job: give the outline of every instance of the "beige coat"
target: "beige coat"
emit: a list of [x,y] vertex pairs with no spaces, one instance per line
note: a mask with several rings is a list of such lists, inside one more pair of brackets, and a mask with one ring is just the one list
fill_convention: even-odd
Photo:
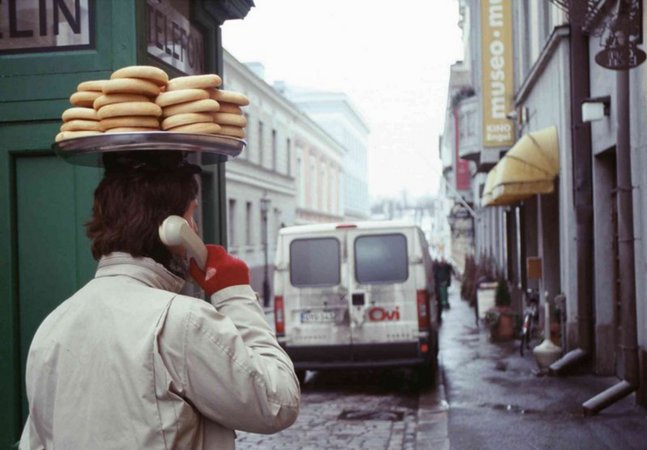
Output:
[[20,443],[20,449],[98,450],[111,449],[234,449],[235,430],[273,434],[291,425],[297,419],[300,391],[291,361],[278,344],[250,286],[232,286],[214,294],[210,304],[202,300],[177,294],[184,282],[151,259],[136,259],[125,253],[115,253],[101,259],[95,278],[52,312],[43,322],[35,335],[28,355],[26,378],[29,414]]

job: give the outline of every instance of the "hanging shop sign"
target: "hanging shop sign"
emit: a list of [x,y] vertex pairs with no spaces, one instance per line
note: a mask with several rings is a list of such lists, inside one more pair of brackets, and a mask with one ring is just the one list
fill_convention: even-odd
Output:
[[481,21],[481,64],[483,101],[483,146],[487,148],[500,147],[508,147],[514,144],[515,132],[513,122],[506,118],[506,114],[513,109],[513,63],[512,40],[512,15],[511,0],[480,0]]
[[147,50],[148,54],[188,75],[202,74],[205,70],[204,41],[202,33],[196,28],[192,26],[188,17],[175,9],[169,0],[147,0],[148,27]]
[[617,7],[601,21],[600,31],[602,45],[604,49],[595,55],[595,62],[605,68],[613,70],[626,70],[637,67],[647,59],[647,54],[637,46],[642,43],[643,26],[642,1],[638,0],[618,0]]
[[42,51],[55,51],[93,48],[93,30],[94,4],[93,0],[1,0],[0,5],[0,53],[18,53]]

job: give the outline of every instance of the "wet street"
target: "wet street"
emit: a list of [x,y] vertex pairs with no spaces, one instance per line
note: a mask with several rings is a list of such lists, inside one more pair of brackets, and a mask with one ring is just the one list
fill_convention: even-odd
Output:
[[237,449],[313,449],[454,449],[459,450],[486,449],[647,449],[647,410],[636,405],[633,394],[592,417],[584,417],[581,408],[582,403],[618,381],[613,377],[596,377],[586,374],[557,377],[538,376],[534,360],[530,353],[521,358],[518,351],[519,341],[492,344],[485,326],[475,326],[473,310],[458,297],[458,283],[453,283],[451,290],[451,309],[445,312],[441,333],[441,370],[437,384],[421,385],[415,371],[405,370],[309,372],[302,390],[302,409],[296,423],[283,432],[268,436],[238,432]]

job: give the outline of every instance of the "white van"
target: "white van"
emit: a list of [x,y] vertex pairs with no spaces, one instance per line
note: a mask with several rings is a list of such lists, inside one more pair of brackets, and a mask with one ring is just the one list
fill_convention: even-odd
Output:
[[274,277],[275,307],[275,326],[278,339],[293,361],[301,381],[307,369],[386,367],[418,367],[426,374],[435,367],[438,349],[437,303],[434,292],[431,259],[424,234],[419,227],[407,223],[388,221],[353,222],[294,226],[281,229],[278,237]]

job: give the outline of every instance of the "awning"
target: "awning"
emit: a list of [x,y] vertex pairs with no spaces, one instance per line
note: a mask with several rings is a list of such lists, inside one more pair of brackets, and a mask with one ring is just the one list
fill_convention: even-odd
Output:
[[[537,194],[544,194],[554,192],[554,178],[559,172],[559,147],[557,131],[556,127],[550,127],[524,135],[506,154],[489,173],[484,190],[483,199],[483,205],[492,206],[510,204]],[[490,184],[490,189],[487,193],[488,184]]]

